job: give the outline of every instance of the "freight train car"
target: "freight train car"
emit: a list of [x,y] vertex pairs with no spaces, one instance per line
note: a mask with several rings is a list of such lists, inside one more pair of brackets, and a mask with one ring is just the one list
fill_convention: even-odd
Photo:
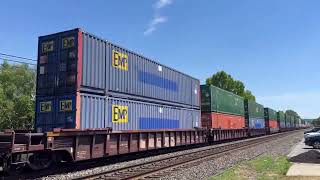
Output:
[[277,114],[277,118],[280,130],[281,131],[286,131],[287,127],[286,129],[285,113],[282,111],[278,111]]
[[[32,170],[38,170],[49,167],[52,163],[67,162],[74,162],[106,157],[126,155],[131,153],[201,144],[211,142],[220,142],[248,137],[248,132],[253,133],[256,129],[263,131],[264,127],[271,133],[277,132],[279,128],[275,111],[268,108],[264,108],[265,125],[263,119],[263,106],[253,102],[247,102],[246,108],[247,120],[245,122],[245,107],[243,98],[214,86],[203,85],[200,92],[199,80],[154,61],[79,29],[67,31],[40,37],[38,51],[36,102],[36,117],[35,126],[37,131],[23,132],[11,130],[0,132],[0,169],[5,171],[18,170],[28,165]],[[285,115],[285,127],[294,128],[298,124],[293,116]],[[200,122],[200,93],[201,94],[201,120]]]
[[244,100],[243,98],[232,93],[211,85],[201,85],[201,117],[202,127],[214,128],[227,129],[240,129],[245,128],[244,107]]
[[36,170],[48,167],[53,162],[67,161],[72,162],[144,151],[205,143],[207,142],[207,130],[196,128],[200,126],[200,85],[199,80],[149,59],[129,50],[97,37],[80,29],[76,29],[39,37],[38,54],[36,100],[36,117],[35,126],[38,133],[17,133],[13,131],[0,132],[0,167],[18,169],[22,166],[28,165],[32,169]]
[[211,85],[201,85],[201,125],[209,130],[209,141],[217,141],[235,139],[243,138],[248,136],[247,128],[245,127],[244,108],[244,103],[243,98],[232,93]]
[[55,128],[84,129],[105,128],[110,127],[114,130],[134,130],[157,129],[192,129],[196,127],[200,127],[200,110],[184,108],[147,102],[138,101],[113,97],[109,97],[84,93],[79,93],[76,95],[49,97],[37,97],[37,132],[46,132],[51,131]]
[[255,136],[262,135],[266,134],[265,122],[264,113],[264,109],[263,105],[256,103],[255,101],[249,100],[246,99],[244,102],[245,115],[246,121],[246,127],[248,127],[250,137],[251,136]]
[[294,129],[295,129],[295,125],[294,118],[293,116],[286,113],[285,116],[286,120],[286,124],[287,128],[291,130]]
[[206,130],[185,129],[167,130],[151,130],[129,131],[118,131],[112,132],[112,129],[105,129],[84,130],[70,129],[56,129],[52,132],[40,133],[18,133],[11,131],[0,132],[0,170],[7,172],[11,171],[16,173],[21,171],[26,166],[34,170],[41,170],[49,167],[54,163],[68,162],[71,163],[86,160],[90,160],[100,158],[104,158],[119,155],[127,155],[131,153],[169,148],[199,144],[207,142]]
[[285,121],[286,127],[287,129],[291,129],[292,127],[291,123],[291,119],[289,115],[286,113],[285,114]]
[[277,112],[274,110],[270,108],[264,108],[265,119],[267,131],[268,134],[276,133],[279,132],[279,124],[277,118]]

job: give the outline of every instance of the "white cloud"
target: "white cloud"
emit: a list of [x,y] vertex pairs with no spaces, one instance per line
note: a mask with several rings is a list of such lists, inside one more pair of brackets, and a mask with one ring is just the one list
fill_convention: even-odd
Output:
[[147,28],[144,32],[144,35],[149,35],[153,33],[157,28],[158,25],[163,23],[167,22],[168,18],[160,15],[158,11],[163,8],[171,4],[172,4],[173,1],[171,0],[157,0],[157,1],[153,6],[155,10],[154,9],[154,14],[152,19],[150,23],[149,23]]
[[152,33],[154,31],[155,31],[158,24],[165,23],[167,20],[167,18],[162,16],[155,16],[150,23],[148,27],[144,32],[144,35],[148,35]]
[[320,116],[320,105],[319,107],[320,99],[320,92],[301,92],[297,93],[289,93],[274,95],[257,97],[257,102],[258,102],[268,107],[278,110],[285,110],[290,109],[294,110],[299,113],[299,115],[303,118],[316,118]]
[[172,4],[172,0],[159,0],[154,4],[154,8],[159,9],[160,9],[168,5]]

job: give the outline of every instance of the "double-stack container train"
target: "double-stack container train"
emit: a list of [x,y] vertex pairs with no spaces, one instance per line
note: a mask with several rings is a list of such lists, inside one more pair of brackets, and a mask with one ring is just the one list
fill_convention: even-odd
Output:
[[249,101],[232,93],[211,85],[201,85],[199,80],[122,47],[79,29],[72,30],[39,37],[37,72],[36,105],[36,114],[35,129],[27,132],[8,130],[0,132],[0,169],[7,171],[15,171],[27,166],[35,170],[46,168],[55,162],[73,162],[153,150],[214,142],[219,142],[273,133],[295,129],[302,126],[298,118],[281,112],[277,112],[253,101]]
[[279,131],[279,125],[277,116],[277,112],[274,110],[270,108],[264,108],[265,120],[266,125],[267,129],[268,132],[266,133],[275,133]]
[[250,136],[253,136],[262,135],[266,134],[266,130],[264,114],[264,106],[252,100],[247,100],[247,98],[244,102],[245,113],[246,123],[246,127],[248,127]]
[[79,29],[73,30],[40,37],[38,50],[37,99],[36,129],[40,132],[46,132],[58,128],[69,128],[82,129],[111,127],[115,130],[166,129],[189,129],[200,126],[200,82],[196,79],[112,43]]
[[278,111],[277,114],[277,118],[279,126],[280,131],[285,131],[286,127],[285,114],[283,111]]
[[228,129],[241,129],[245,128],[244,107],[244,99],[241,97],[227,91],[211,85],[201,85],[201,122],[203,127],[215,128]]

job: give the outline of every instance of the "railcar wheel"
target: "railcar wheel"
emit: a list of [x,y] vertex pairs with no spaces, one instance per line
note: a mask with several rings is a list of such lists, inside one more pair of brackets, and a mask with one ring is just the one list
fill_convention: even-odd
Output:
[[5,170],[9,175],[13,176],[17,176],[21,174],[23,173],[21,172],[23,172],[25,168],[25,164],[24,163],[18,164],[13,165],[11,164],[7,161],[6,162],[4,165],[6,169]]
[[28,164],[31,169],[36,171],[37,170],[45,169],[50,167],[51,166],[53,162],[52,155],[50,152],[42,152],[40,153],[36,153],[32,154],[29,158],[29,160]]

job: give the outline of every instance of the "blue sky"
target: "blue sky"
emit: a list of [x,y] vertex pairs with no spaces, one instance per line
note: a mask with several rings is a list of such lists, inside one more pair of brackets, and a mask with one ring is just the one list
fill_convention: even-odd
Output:
[[69,0],[43,1],[39,0],[25,1],[10,0],[2,2],[0,8],[0,52],[22,56],[36,59],[37,49],[37,37],[43,35],[73,28],[80,27],[87,31],[98,35],[167,65],[198,78],[203,82],[207,77],[220,70],[224,70],[245,83],[246,87],[256,95],[258,102],[275,109],[280,110],[291,108],[295,110],[305,118],[319,117],[320,87],[320,10],[320,1],[314,0],[240,0],[141,0],[137,1],[127,0],[108,1],[102,0],[93,1],[75,0]]

